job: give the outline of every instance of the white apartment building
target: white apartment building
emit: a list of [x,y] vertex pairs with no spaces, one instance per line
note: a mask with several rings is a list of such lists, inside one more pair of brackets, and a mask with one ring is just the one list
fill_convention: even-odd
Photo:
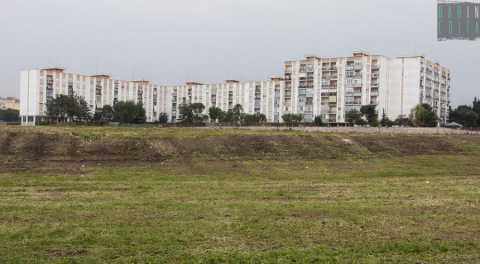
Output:
[[302,60],[290,61],[285,62],[285,86],[283,106],[284,112],[297,113],[303,113],[306,122],[311,121],[317,116],[321,116],[324,121],[331,123],[345,123],[345,113],[354,109],[360,110],[361,106],[370,104],[377,105],[377,110],[380,115],[384,112],[392,121],[400,116],[407,117],[415,106],[421,103],[426,103],[432,106],[443,123],[447,122],[450,90],[450,70],[421,56],[411,57],[390,58],[378,55],[371,55],[359,52],[350,57],[324,58],[309,56]]
[[270,122],[280,122],[281,117],[280,100],[284,84],[282,78],[273,78],[268,81],[250,81],[242,82],[231,80],[218,84],[204,84],[193,82],[189,82],[184,85],[172,86],[160,86],[147,81],[132,81],[114,80],[108,75],[98,75],[90,76],[72,73],[66,73],[62,68],[48,68],[50,69],[30,70],[21,72],[20,87],[20,95],[21,101],[20,112],[22,124],[29,125],[34,125],[45,118],[47,101],[61,94],[66,95],[78,95],[85,99],[93,114],[96,109],[101,109],[105,105],[113,105],[119,101],[130,101],[143,104],[146,111],[147,122],[157,122],[160,113],[167,113],[171,122],[176,122],[179,118],[180,104],[203,103],[206,107],[205,114],[211,106],[216,106],[227,112],[237,104],[241,104],[246,113],[264,113]]
[[284,88],[284,83],[282,78],[271,78],[271,80],[265,81],[248,81],[242,82],[234,80],[227,80],[226,82],[217,84],[204,84],[193,82],[189,82],[184,85],[178,86],[164,86],[160,87],[159,107],[160,112],[167,113],[170,118],[171,122],[176,122],[179,118],[180,105],[184,104],[201,103],[205,106],[205,114],[210,107],[217,107],[225,111],[231,110],[234,106],[238,104],[242,105],[244,112],[249,114],[262,113],[266,115],[268,122],[281,122],[282,111],[281,106],[281,100]]
[[20,112],[22,124],[33,125],[46,116],[46,101],[60,94],[74,94],[85,98],[92,112],[106,105],[113,105],[119,101],[142,102],[146,111],[147,122],[157,122],[160,113],[166,113],[171,123],[179,120],[179,109],[182,104],[201,103],[205,106],[205,114],[212,105],[226,111],[231,109],[237,104],[241,104],[246,114],[263,113],[271,123],[282,122],[282,115],[286,113],[302,113],[306,122],[311,122],[317,116],[321,116],[326,123],[345,123],[345,113],[355,108],[359,110],[362,105],[375,104],[379,113],[385,112],[390,119],[409,115],[411,110],[419,103],[428,103],[434,108],[443,123],[447,122],[450,86],[450,74],[449,70],[422,57],[393,58],[377,55],[371,55],[359,52],[350,57],[328,58],[308,56],[304,59],[285,62],[284,77],[277,77],[262,81],[244,81],[228,80],[223,83],[213,84],[204,84],[196,82],[188,82],[184,85],[157,85],[147,81],[125,81],[112,79],[110,75],[98,75],[90,76],[65,72],[63,68],[56,68],[22,71],[20,80],[21,100]]
[[20,112],[22,123],[31,125],[36,123],[46,116],[46,101],[60,94],[69,95],[75,94],[84,98],[88,104],[92,112],[96,109],[101,108],[105,105],[113,105],[119,101],[127,101],[142,102],[145,108],[148,122],[155,121],[154,117],[159,115],[156,111],[157,105],[155,105],[158,88],[148,81],[130,81],[114,80],[108,75],[99,75],[89,76],[80,74],[66,73],[62,68],[51,68],[47,69],[22,71],[20,81]]

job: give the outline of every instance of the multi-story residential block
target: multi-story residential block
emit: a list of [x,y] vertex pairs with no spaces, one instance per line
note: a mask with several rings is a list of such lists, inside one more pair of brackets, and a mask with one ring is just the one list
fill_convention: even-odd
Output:
[[4,98],[0,97],[0,109],[4,110],[7,109],[19,110],[20,108],[20,103],[19,99],[11,97],[8,97]]
[[22,71],[20,81],[20,113],[23,124],[35,124],[46,116],[46,105],[48,100],[60,94],[69,95],[75,94],[84,98],[89,105],[92,112],[106,105],[113,105],[119,101],[131,101],[143,103],[147,114],[147,121],[153,122],[158,111],[153,101],[154,94],[158,92],[156,86],[147,81],[128,81],[114,80],[108,75],[99,75],[89,76],[80,74],[66,73],[62,68],[51,68],[47,69]]
[[232,110],[234,106],[238,104],[242,105],[244,112],[253,114],[258,113],[265,114],[269,122],[281,122],[282,111],[281,106],[284,83],[282,78],[275,77],[267,81],[248,81],[242,82],[234,80],[227,80],[226,82],[217,84],[205,84],[194,82],[189,82],[184,85],[176,86],[164,86],[160,87],[161,95],[159,99],[160,111],[169,114],[171,122],[176,122],[179,118],[180,105],[184,104],[201,103],[204,105],[207,112],[210,107],[217,107],[225,111]]
[[379,112],[384,113],[391,119],[395,119],[400,116],[407,117],[415,106],[421,103],[430,104],[437,113],[443,123],[447,122],[450,87],[450,73],[448,69],[430,61],[421,56],[405,58],[389,58],[384,56],[361,53],[354,53],[352,57],[324,58],[309,56],[302,60],[290,61],[285,62],[285,94],[283,107],[285,112],[300,113],[304,115],[305,121],[310,122],[317,116],[330,123],[345,123],[345,114],[352,110],[359,110],[364,105],[376,105]]
[[82,96],[88,103],[92,112],[106,105],[112,105],[120,101],[143,102],[148,122],[156,122],[161,113],[166,113],[172,123],[180,120],[180,108],[181,104],[202,103],[205,107],[205,113],[214,106],[226,111],[231,110],[237,104],[242,105],[245,113],[261,113],[266,115],[267,121],[272,123],[283,122],[282,115],[286,113],[298,113],[303,114],[305,122],[310,122],[320,115],[325,122],[333,124],[345,123],[345,116],[348,111],[359,110],[364,105],[376,104],[378,112],[385,113],[391,120],[401,116],[408,116],[410,112],[418,103],[429,103],[437,113],[443,123],[447,122],[450,88],[450,74],[449,70],[420,56],[416,57],[389,58],[384,56],[367,54],[359,52],[350,57],[328,58],[309,56],[301,60],[287,61],[284,66],[284,76],[262,81],[244,81],[228,80],[222,83],[206,84],[195,82],[188,82],[184,85],[159,86],[148,81],[130,81],[114,80],[108,75],[97,75],[91,76],[69,73],[59,68],[23,71],[21,75],[21,116],[23,124],[34,124],[45,117],[47,101],[59,94]]

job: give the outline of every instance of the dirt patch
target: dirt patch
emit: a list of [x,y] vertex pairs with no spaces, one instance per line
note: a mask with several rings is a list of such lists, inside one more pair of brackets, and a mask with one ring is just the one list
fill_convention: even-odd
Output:
[[231,133],[206,135],[202,134],[186,137],[171,135],[167,137],[149,136],[141,136],[130,137],[117,134],[100,133],[89,135],[74,133],[41,132],[9,131],[0,137],[0,142],[3,143],[0,154],[14,160],[33,161],[110,161],[140,161],[159,162],[170,159],[187,161],[197,157],[201,158],[226,160],[235,159],[247,160],[258,159],[329,159],[366,158],[377,155],[410,155],[447,154],[460,152],[467,146],[474,150],[478,140],[467,141],[455,140],[450,136],[426,135],[411,135],[399,134],[395,135],[367,134],[350,135],[346,134],[314,133],[270,133]]
[[450,142],[447,137],[437,136],[418,136],[396,135],[394,136],[354,136],[353,139],[356,143],[367,149],[373,153],[387,153],[393,155],[397,154],[402,155],[417,155],[440,154],[458,153],[462,151],[457,145]]

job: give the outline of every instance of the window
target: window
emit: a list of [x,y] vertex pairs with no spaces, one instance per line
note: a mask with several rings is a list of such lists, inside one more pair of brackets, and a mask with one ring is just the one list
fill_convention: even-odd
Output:
[[306,65],[305,64],[301,64],[300,67],[299,72],[301,73],[305,73],[306,71]]
[[460,5],[458,5],[457,8],[456,12],[457,10],[457,18],[461,18],[462,16],[462,6]]
[[439,18],[443,18],[443,6],[439,6],[438,9],[438,16]]

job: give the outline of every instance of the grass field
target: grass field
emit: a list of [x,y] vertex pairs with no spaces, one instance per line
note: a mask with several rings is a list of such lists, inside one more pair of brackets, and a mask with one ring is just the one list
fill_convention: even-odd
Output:
[[[0,128],[0,263],[480,263],[480,136],[461,136],[343,135],[281,131],[201,130],[189,129],[67,128]],[[28,149],[34,149],[34,157]]]

